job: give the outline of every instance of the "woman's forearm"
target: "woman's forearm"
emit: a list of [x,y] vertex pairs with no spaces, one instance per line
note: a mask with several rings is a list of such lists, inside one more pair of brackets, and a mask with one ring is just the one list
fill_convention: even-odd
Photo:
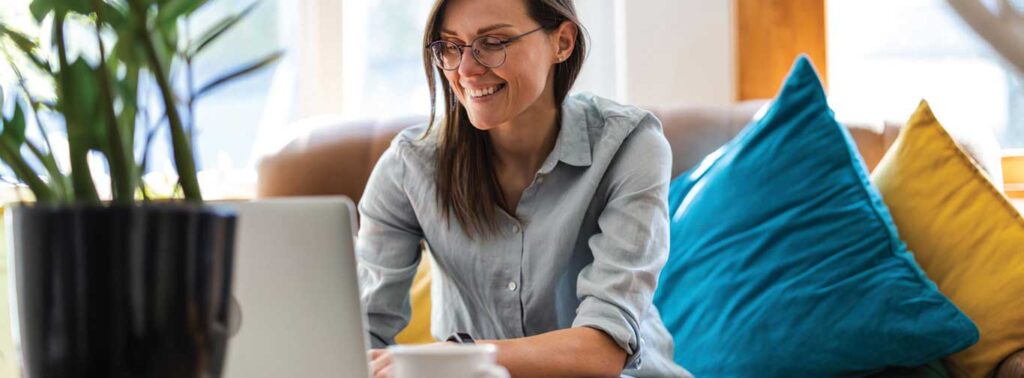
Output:
[[618,377],[624,367],[627,355],[605,332],[586,326],[554,331],[535,336],[506,340],[487,340],[479,342],[493,344],[498,347],[498,363],[507,368],[513,377],[554,376],[565,377]]

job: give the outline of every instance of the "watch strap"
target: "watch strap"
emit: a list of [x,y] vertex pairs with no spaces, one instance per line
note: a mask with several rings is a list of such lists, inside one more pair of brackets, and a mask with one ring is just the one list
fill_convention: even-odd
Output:
[[456,332],[449,336],[446,340],[446,342],[452,342],[458,344],[475,344],[475,341],[471,335],[467,333],[463,332]]

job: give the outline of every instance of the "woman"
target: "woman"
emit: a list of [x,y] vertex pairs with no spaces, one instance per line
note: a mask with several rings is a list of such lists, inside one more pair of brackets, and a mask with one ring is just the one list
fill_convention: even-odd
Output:
[[[672,341],[652,304],[652,295],[668,252],[667,190],[670,179],[671,153],[658,120],[646,111],[587,95],[567,96],[586,56],[583,35],[571,0],[438,0],[426,26],[424,62],[434,104],[435,72],[441,76],[445,112],[438,123],[403,130],[377,163],[360,204],[361,224],[357,246],[361,281],[373,348],[389,346],[409,319],[408,291],[420,259],[420,239],[428,242],[440,273],[435,275],[434,306],[444,313],[433,319],[433,336],[461,342],[491,343],[498,346],[498,362],[516,376],[687,376],[686,371],[672,362]],[[390,358],[384,348],[369,351],[375,376],[383,377],[389,374]]]

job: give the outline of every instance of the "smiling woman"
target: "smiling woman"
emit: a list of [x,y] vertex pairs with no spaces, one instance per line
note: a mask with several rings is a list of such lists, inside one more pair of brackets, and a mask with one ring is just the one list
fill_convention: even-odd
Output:
[[[444,76],[441,85],[445,98],[445,108],[438,154],[440,162],[437,174],[438,198],[443,207],[450,207],[458,221],[467,225],[469,233],[484,233],[495,229],[495,206],[513,210],[520,194],[501,188],[492,170],[492,165],[510,162],[492,161],[491,150],[496,149],[519,155],[529,153],[501,143],[505,139],[522,145],[522,136],[533,138],[526,145],[551,149],[550,143],[554,141],[556,106],[563,102],[580,71],[586,54],[585,38],[571,2],[540,5],[541,1],[510,2],[497,9],[484,2],[450,5],[443,1],[436,4],[424,39],[433,41],[424,56],[425,67],[433,94],[434,64]],[[508,130],[513,130],[519,138],[486,138],[486,132],[504,123],[518,121],[525,125],[494,130],[496,134],[510,136]],[[468,49],[473,61],[463,62],[464,50],[456,45],[458,41],[473,41],[474,48]],[[527,177],[506,177],[522,186],[533,172],[525,172]],[[486,190],[468,190],[469,183],[482,183]],[[544,155],[531,162],[535,171]],[[514,60],[507,59],[510,48],[516,55]],[[452,56],[451,46],[456,46],[457,59]],[[493,94],[481,97],[483,90]],[[511,119],[520,114],[525,115],[518,120]],[[439,47],[449,52],[439,54]]]
[[[667,194],[672,156],[658,120],[648,111],[587,94],[569,95],[586,57],[586,35],[571,0],[438,0],[428,18],[423,57],[431,95],[439,88],[444,100],[431,97],[433,113],[429,123],[402,131],[376,164],[360,202],[361,225],[356,250],[373,348],[387,347],[409,320],[408,290],[420,261],[420,240],[427,241],[439,274],[434,275],[432,334],[436,339],[497,345],[499,362],[515,376],[689,376],[672,358],[672,341],[651,302],[657,279],[668,254]],[[391,357],[385,348],[370,351],[375,376],[390,375]]]

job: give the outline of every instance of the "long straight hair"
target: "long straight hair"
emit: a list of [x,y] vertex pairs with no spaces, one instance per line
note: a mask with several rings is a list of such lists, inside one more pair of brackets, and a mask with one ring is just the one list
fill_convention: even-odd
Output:
[[[444,111],[439,123],[436,181],[437,199],[446,223],[450,224],[452,214],[462,226],[464,232],[472,238],[478,235],[493,235],[498,231],[497,206],[509,209],[494,171],[493,148],[486,132],[476,129],[470,122],[466,110],[458,100],[442,70],[434,65],[430,49],[424,49],[423,62],[430,93],[431,113],[427,132],[424,136],[430,133],[438,120],[436,90],[439,81],[444,95]],[[586,54],[585,36],[586,32],[579,20],[572,0],[525,0],[530,16],[541,25],[546,33],[554,32],[565,20],[574,23],[578,30],[573,52],[566,60],[556,65],[553,80],[556,109],[559,109],[581,70]],[[427,22],[424,34],[424,46],[440,38],[440,29],[447,4],[447,0],[436,0]]]

